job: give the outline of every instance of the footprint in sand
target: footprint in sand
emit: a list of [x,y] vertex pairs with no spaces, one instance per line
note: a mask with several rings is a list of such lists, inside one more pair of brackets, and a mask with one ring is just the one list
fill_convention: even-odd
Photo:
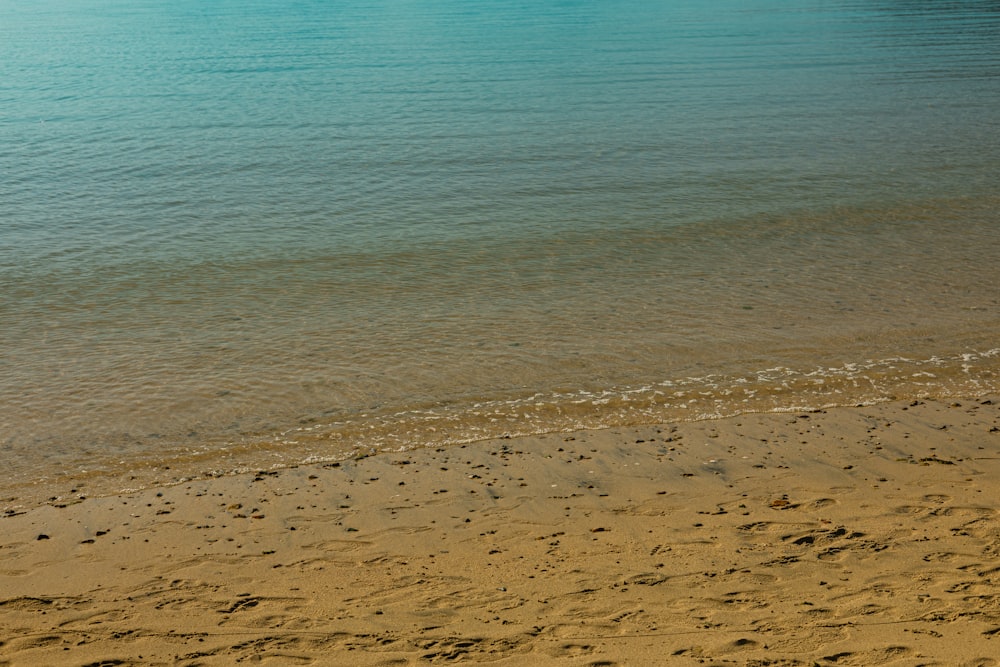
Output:
[[861,666],[866,666],[880,665],[896,661],[913,655],[914,651],[907,646],[889,646],[881,648],[858,652],[845,652],[824,656],[822,660],[838,665]]
[[595,647],[589,644],[566,643],[555,648],[550,653],[553,657],[562,658],[566,658],[579,657],[591,654],[595,651]]

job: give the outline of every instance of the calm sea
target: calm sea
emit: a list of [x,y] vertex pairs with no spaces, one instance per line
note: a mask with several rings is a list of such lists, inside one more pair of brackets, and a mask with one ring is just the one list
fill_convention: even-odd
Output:
[[198,0],[0,0],[0,462],[0,506],[10,507],[71,493],[101,493],[192,476],[513,435],[930,396],[977,395],[1000,390],[1000,8],[995,0],[718,0]]

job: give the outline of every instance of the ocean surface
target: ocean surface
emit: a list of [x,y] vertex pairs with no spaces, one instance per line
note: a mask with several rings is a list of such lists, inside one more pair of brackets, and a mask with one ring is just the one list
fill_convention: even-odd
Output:
[[515,435],[936,396],[979,395],[1000,390],[1000,3],[990,0],[717,0],[239,0],[0,0],[0,508],[207,475]]

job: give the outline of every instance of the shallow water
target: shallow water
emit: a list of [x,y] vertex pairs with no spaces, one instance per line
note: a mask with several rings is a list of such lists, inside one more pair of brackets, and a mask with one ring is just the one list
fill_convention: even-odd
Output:
[[1,488],[11,504],[70,486],[102,491],[177,477],[526,433],[876,401],[894,397],[986,393],[1000,387],[1000,194],[1000,10],[993,2],[668,2],[426,2],[51,2],[0,5],[0,448],[8,472]]

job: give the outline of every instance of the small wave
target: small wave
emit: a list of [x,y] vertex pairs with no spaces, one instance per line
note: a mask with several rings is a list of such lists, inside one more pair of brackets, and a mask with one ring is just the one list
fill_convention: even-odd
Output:
[[435,447],[463,445],[479,441],[627,426],[712,420],[752,413],[808,412],[842,406],[866,406],[894,400],[979,396],[1000,392],[1000,348],[921,359],[894,357],[804,369],[781,366],[735,374],[709,374],[668,379],[639,385],[527,394],[516,396],[367,410],[340,419],[299,425],[295,428],[204,442],[196,448],[168,448],[152,451],[139,451],[82,466],[42,470],[30,481],[7,490],[23,505],[66,496],[67,489],[84,489],[91,496],[187,482],[195,479],[310,464],[341,461],[357,457]]
[[299,427],[270,436],[273,442],[289,448],[289,454],[301,447],[310,451],[300,462],[338,459],[365,453],[468,443],[482,440],[631,425],[724,418],[747,413],[806,411],[849,405],[867,405],[898,399],[934,396],[943,397],[993,392],[1000,387],[1000,369],[995,365],[1000,353],[1000,348],[945,357],[937,356],[922,360],[896,357],[802,370],[785,367],[774,367],[739,375],[711,374],[664,380],[658,383],[525,396],[428,406],[382,414],[374,411],[335,421]]

